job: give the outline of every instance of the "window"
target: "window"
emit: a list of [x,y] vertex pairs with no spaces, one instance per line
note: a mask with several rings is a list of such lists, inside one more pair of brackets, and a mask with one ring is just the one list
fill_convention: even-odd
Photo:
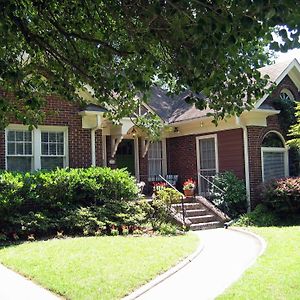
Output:
[[270,132],[264,137],[262,144],[261,152],[262,158],[262,169],[263,181],[267,181],[284,177],[288,176],[288,158],[287,149],[285,146],[284,141],[278,133],[274,132]]
[[52,169],[58,167],[67,167],[67,128],[63,127],[49,126],[42,126],[39,128],[32,131],[25,129],[25,126],[15,125],[16,129],[14,126],[9,126],[6,130],[6,166],[7,170],[18,171],[30,171],[38,169]]
[[64,167],[65,163],[64,162],[65,153],[64,155],[64,132],[41,132],[41,168],[44,169],[52,169],[58,167]]
[[285,88],[281,90],[280,94],[280,98],[283,100],[289,100],[294,101],[295,98],[294,97],[293,93],[288,89]]
[[163,175],[163,159],[162,142],[160,141],[158,142],[154,142],[150,144],[148,151],[148,171],[149,181],[153,181],[153,177],[157,176],[158,175]]
[[32,169],[33,162],[32,139],[32,132],[25,130],[11,130],[13,131],[8,131],[7,136],[7,169],[14,171],[27,171]]

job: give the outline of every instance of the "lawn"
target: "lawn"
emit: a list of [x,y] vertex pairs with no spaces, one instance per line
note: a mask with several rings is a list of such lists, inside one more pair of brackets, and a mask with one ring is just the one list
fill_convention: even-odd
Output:
[[69,299],[119,299],[153,278],[158,274],[163,272],[194,251],[198,245],[199,241],[197,236],[193,234],[188,234],[183,236],[161,237],[100,237],[70,238],[61,240],[55,239],[46,241],[30,242],[0,249],[0,262],[32,279],[52,291]]
[[218,297],[219,300],[224,299],[238,299],[283,300],[287,300],[300,299],[300,226],[291,226],[289,227],[277,227],[251,228],[251,230],[265,239],[267,243],[267,248],[265,252],[249,270],[248,269],[241,279],[225,292],[222,296]]

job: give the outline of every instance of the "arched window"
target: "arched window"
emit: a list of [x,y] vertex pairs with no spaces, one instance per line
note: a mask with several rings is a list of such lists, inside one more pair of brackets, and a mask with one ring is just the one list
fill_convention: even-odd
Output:
[[280,98],[283,100],[289,100],[294,101],[295,99],[293,93],[288,89],[285,88],[281,90],[280,94]]
[[284,139],[278,132],[272,131],[267,133],[264,138],[262,142],[261,148],[262,166],[262,173],[263,181],[267,181],[284,177],[288,176],[288,154]]

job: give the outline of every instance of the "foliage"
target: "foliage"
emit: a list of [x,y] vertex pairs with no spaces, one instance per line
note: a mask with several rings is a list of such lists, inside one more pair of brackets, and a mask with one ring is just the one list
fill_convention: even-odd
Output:
[[288,98],[283,99],[279,98],[280,99],[276,99],[273,101],[274,107],[275,109],[280,110],[280,112],[278,116],[280,124],[280,126],[285,134],[287,134],[290,127],[292,125],[296,123],[295,108],[295,101]]
[[159,230],[162,224],[169,223],[171,222],[171,205],[174,203],[179,203],[182,196],[182,194],[170,188],[165,188],[158,191],[156,195],[151,202],[145,201],[142,202],[141,206],[146,215],[146,220],[151,223],[152,228],[156,231]]
[[[251,106],[251,100],[262,97],[267,80],[261,78],[257,68],[269,61],[267,45],[273,50],[286,51],[290,48],[299,47],[299,5],[294,1],[278,1],[271,4],[267,1],[230,0],[220,1],[203,0],[199,1],[119,1],[94,0],[78,1],[55,1],[1,0],[0,22],[0,41],[3,46],[0,50],[0,86],[4,88],[0,101],[0,117],[2,128],[6,125],[10,117],[15,117],[23,123],[36,125],[41,122],[43,115],[42,110],[47,94],[58,94],[69,100],[83,101],[89,93],[94,101],[109,109],[108,115],[113,121],[131,115],[139,105],[136,95],[146,100],[151,86],[156,82],[161,82],[169,88],[170,92],[191,91],[190,96],[186,101],[194,102],[197,108],[202,109],[208,106],[214,110],[216,118],[224,117],[226,113],[235,114]],[[201,90],[210,100],[198,95]],[[7,101],[13,94],[16,101]]]
[[176,235],[176,234],[178,231],[177,226],[174,225],[169,223],[165,223],[161,224],[161,225],[159,229],[159,233],[163,235]]
[[195,189],[196,185],[196,183],[193,179],[190,179],[186,180],[183,184],[183,190],[191,190]]
[[31,234],[47,236],[60,231],[72,234],[77,233],[94,234],[98,231],[110,231],[111,226],[133,225],[140,224],[144,221],[144,213],[136,202],[138,191],[134,178],[130,176],[128,172],[124,170],[105,168],[89,168],[85,169],[58,169],[50,172],[42,171],[30,174],[4,172],[0,173],[0,223],[1,233],[11,237],[15,234],[24,238]]
[[297,120],[296,124],[292,125],[290,128],[289,132],[289,136],[293,138],[286,143],[289,144],[289,145],[297,147],[299,150],[300,146],[300,103],[298,103],[296,109],[296,113],[295,113]]
[[214,176],[213,181],[214,185],[212,185],[211,190],[212,202],[218,207],[232,218],[236,218],[241,214],[246,212],[247,207],[246,190],[245,185],[243,181],[238,179],[234,173],[227,171],[228,172],[221,173]]
[[267,207],[261,204],[258,204],[254,210],[248,213],[241,215],[235,223],[234,225],[237,226],[246,226],[246,227],[250,226],[267,227],[271,226],[275,226],[280,223],[279,222],[278,216],[273,212],[267,209]]
[[300,177],[295,178],[287,178],[275,180],[265,184],[262,189],[262,195],[263,203],[273,210],[279,213],[287,216],[291,213],[295,213],[300,212]]

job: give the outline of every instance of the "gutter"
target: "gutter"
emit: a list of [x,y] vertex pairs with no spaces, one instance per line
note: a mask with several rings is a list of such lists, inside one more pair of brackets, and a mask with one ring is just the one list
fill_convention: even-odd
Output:
[[98,113],[96,116],[96,126],[91,129],[91,157],[92,159],[91,166],[96,166],[96,149],[95,134],[96,130],[102,129],[101,128],[101,117]]

